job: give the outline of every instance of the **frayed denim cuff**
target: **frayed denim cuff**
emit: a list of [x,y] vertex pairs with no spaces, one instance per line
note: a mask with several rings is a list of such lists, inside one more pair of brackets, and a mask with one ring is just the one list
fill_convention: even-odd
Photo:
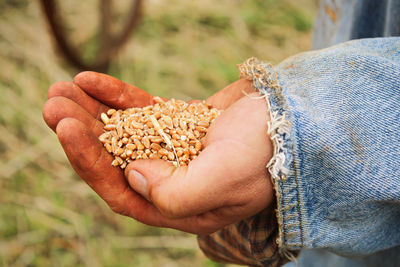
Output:
[[400,234],[398,226],[400,215],[400,122],[400,93],[400,38],[376,38],[352,41],[322,50],[298,54],[280,63],[275,70],[271,65],[252,59],[239,66],[243,77],[252,80],[255,88],[266,98],[271,115],[268,131],[274,146],[274,154],[268,166],[275,189],[277,202],[277,216],[279,231],[278,244],[282,252],[306,248],[316,248],[327,249],[335,253],[348,256],[366,255],[400,245]]
[[278,80],[278,75],[275,69],[271,64],[260,61],[255,58],[251,58],[242,64],[238,65],[242,77],[253,81],[253,86],[259,93],[265,97],[270,114],[271,119],[268,123],[268,133],[271,139],[273,146],[273,156],[267,165],[275,189],[277,202],[277,208],[276,212],[277,216],[279,231],[279,235],[276,241],[280,249],[280,253],[291,259],[291,254],[288,250],[294,250],[301,249],[303,245],[303,240],[300,211],[298,184],[297,177],[295,172],[293,156],[294,142],[294,137],[290,111]]

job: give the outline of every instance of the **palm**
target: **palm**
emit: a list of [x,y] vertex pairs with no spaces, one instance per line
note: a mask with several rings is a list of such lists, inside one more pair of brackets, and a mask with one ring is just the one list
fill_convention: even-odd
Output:
[[[57,83],[49,89],[49,98],[43,110],[43,115],[48,125],[56,132],[73,168],[107,203],[114,211],[131,217],[150,225],[171,227],[190,232],[201,233],[211,232],[226,224],[253,214],[266,206],[271,197],[261,197],[260,201],[253,203],[250,215],[248,207],[244,209],[237,200],[228,201],[218,200],[215,205],[205,205],[203,210],[196,209],[194,213],[178,214],[169,214],[163,210],[168,208],[161,205],[154,205],[132,190],[127,182],[123,171],[110,165],[113,158],[106,151],[96,137],[103,132],[102,125],[98,119],[100,114],[111,107],[121,109],[133,106],[145,106],[153,103],[151,95],[136,87],[121,82],[108,76],[87,72],[76,76],[75,84],[66,82]],[[199,185],[205,186],[204,191],[211,195],[217,190],[234,188],[235,184],[234,178],[230,183],[223,182],[222,176],[241,177],[236,174],[249,176],[249,171],[243,173],[249,163],[255,164],[259,167],[251,170],[251,177],[265,176],[265,165],[269,152],[267,146],[260,150],[259,144],[254,144],[249,136],[260,130],[253,127],[265,127],[257,123],[252,122],[247,119],[252,116],[256,121],[257,115],[249,109],[245,112],[240,112],[243,101],[239,101],[219,118],[211,128],[206,140],[206,148],[197,159],[190,164],[189,168],[181,169],[188,176],[198,180],[198,175],[191,175],[190,171],[196,174],[204,174],[209,171],[221,176],[220,180],[208,181],[204,178]],[[238,100],[242,95],[241,90],[249,91],[251,87],[249,82],[240,80],[211,97],[207,101],[217,108],[226,109]],[[246,155],[241,155],[242,161],[237,157],[227,157],[223,154],[235,155],[244,151]],[[170,216],[181,215],[186,218],[172,220]],[[245,120],[233,120],[236,116],[246,116]],[[221,216],[228,219],[220,220]],[[217,166],[209,165],[214,162]],[[211,189],[209,183],[214,185]]]
[[[228,218],[232,221],[245,218],[254,214],[267,206],[272,201],[272,192],[268,193],[269,181],[267,171],[265,167],[272,153],[266,133],[267,123],[266,117],[267,109],[264,101],[244,97],[231,105],[211,126],[205,140],[205,148],[197,159],[190,164],[192,174],[186,175],[188,180],[203,179],[204,189],[197,187],[196,191],[202,191],[199,197],[217,199],[221,192],[234,195],[234,198],[228,200],[222,194],[220,201],[225,202],[222,209],[213,210],[221,213],[219,217]],[[211,210],[219,206],[215,205],[204,210]],[[246,203],[250,198],[257,200],[250,203]],[[213,184],[214,192],[208,187]],[[195,192],[188,192],[189,195]]]

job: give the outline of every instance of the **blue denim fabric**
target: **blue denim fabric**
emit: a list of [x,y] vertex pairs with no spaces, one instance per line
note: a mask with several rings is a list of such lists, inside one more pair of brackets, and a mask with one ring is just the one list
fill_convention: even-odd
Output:
[[270,95],[271,110],[285,115],[291,127],[290,134],[283,133],[283,138],[288,146],[284,149],[285,159],[283,166],[291,166],[289,172],[284,178],[274,177],[278,203],[278,220],[280,224],[280,242],[282,247],[288,249],[318,248],[353,257],[369,255],[386,249],[396,267],[400,260],[399,246],[400,242],[400,38],[377,38],[352,41],[326,49],[300,54],[286,60],[277,66],[278,81],[282,91],[277,95]]
[[[400,36],[400,0],[322,0],[320,6],[319,11],[315,22],[313,38],[313,48],[318,49],[323,48],[349,40],[354,39],[372,37]],[[299,266],[400,266],[400,246],[392,249],[382,251],[363,258],[354,259],[344,258],[320,249],[312,250],[307,250],[301,253],[299,259]],[[293,263],[288,263],[285,267],[294,266]]]
[[400,36],[400,0],[322,0],[315,23],[313,39],[313,49],[319,49],[350,40],[355,39],[378,37]]
[[293,262],[288,263],[283,266],[286,267],[352,267],[396,267],[400,266],[399,258],[400,252],[400,247],[382,251],[365,257],[361,257],[347,258],[339,256],[321,249],[305,250],[301,252],[297,265]]

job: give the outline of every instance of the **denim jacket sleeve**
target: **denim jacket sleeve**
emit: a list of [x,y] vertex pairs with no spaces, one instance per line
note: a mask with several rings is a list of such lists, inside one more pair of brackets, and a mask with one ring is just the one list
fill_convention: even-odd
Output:
[[[249,76],[254,80],[255,88],[265,95],[270,106],[271,118],[270,133],[275,149],[274,157],[268,166],[275,186],[277,201],[277,242],[281,252],[309,248],[322,248],[346,256],[366,255],[400,245],[400,42],[400,38],[378,38],[352,41],[322,50],[304,53],[289,58],[274,68],[267,64],[258,64],[252,68],[247,66]],[[251,228],[246,231],[259,231],[256,227]],[[203,250],[207,249],[203,242]]]

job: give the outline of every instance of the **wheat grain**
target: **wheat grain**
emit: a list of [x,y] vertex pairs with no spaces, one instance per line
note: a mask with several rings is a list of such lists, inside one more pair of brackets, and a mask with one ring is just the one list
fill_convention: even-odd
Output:
[[105,132],[98,137],[103,144],[107,151],[113,155],[115,159],[112,161],[111,165],[118,166],[123,169],[133,160],[138,159],[163,159],[172,162],[177,166],[183,166],[188,165],[190,161],[196,158],[199,154],[203,147],[200,141],[206,134],[209,127],[213,121],[217,118],[221,111],[214,108],[204,102],[189,104],[183,101],[172,99],[168,101],[164,101],[159,97],[153,97],[155,104],[141,108],[131,108],[124,110],[109,109],[106,113],[102,113],[100,118],[104,125]]

